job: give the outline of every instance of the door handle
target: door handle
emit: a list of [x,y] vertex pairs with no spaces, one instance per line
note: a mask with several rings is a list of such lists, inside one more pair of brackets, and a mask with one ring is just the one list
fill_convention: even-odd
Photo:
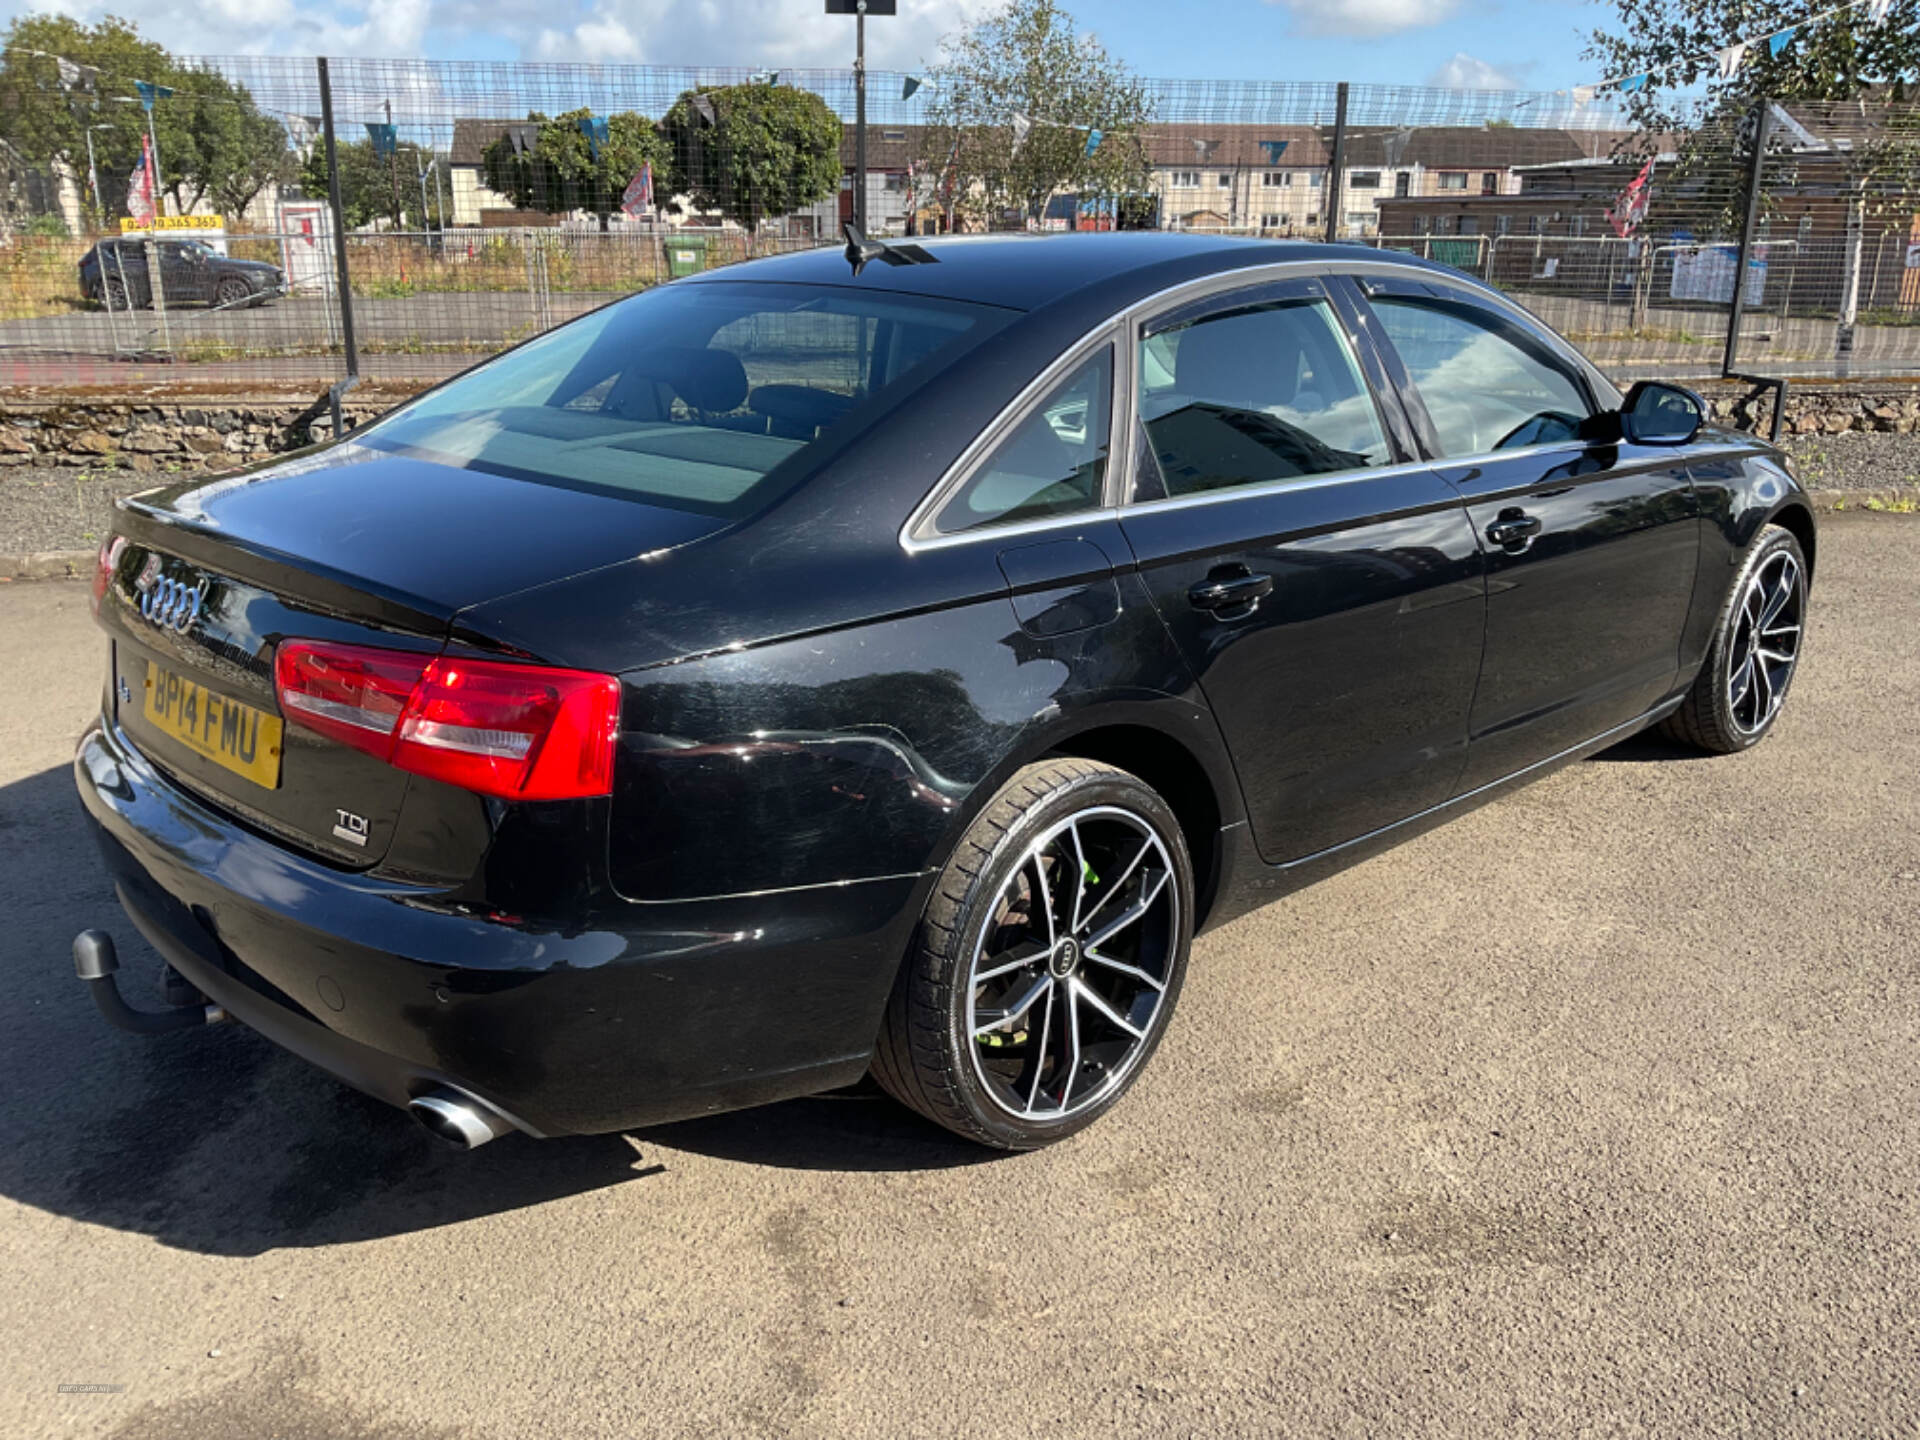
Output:
[[1542,522],[1538,517],[1529,515],[1517,508],[1510,508],[1500,512],[1498,516],[1487,528],[1486,534],[1489,541],[1504,548],[1523,548],[1542,530]]
[[1224,612],[1244,609],[1247,613],[1274,589],[1271,575],[1249,572],[1238,566],[1230,571],[1219,572],[1196,584],[1189,591],[1190,602],[1197,608],[1218,614]]

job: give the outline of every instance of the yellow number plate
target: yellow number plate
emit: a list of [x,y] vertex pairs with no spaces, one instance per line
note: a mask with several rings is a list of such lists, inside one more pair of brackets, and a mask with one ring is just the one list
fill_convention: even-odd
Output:
[[231,698],[217,694],[155,663],[148,663],[142,714],[148,722],[189,749],[252,782],[270,790],[279,786],[283,720]]

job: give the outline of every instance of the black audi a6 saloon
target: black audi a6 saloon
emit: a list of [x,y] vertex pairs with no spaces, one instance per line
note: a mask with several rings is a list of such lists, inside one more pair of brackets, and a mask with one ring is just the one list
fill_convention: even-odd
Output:
[[167,961],[168,1010],[127,1005],[105,931],[79,936],[75,963],[110,1020],[146,1032],[234,1019],[461,1143],[621,1129],[839,1087],[871,1071],[896,1098],[968,1138],[1016,1150],[1059,1140],[1107,1112],[1144,1070],[1173,1019],[1194,935],[1651,724],[1710,752],[1750,747],[1777,721],[1800,655],[1816,536],[1805,496],[1767,443],[1706,424],[1694,395],[1653,383],[1625,394],[1522,307],[1447,268],[1349,247],[1144,234],[864,243],[742,264],[648,290],[541,335],[333,443],[241,473],[182,481],[124,501],[96,578],[97,615],[111,642],[100,716],[79,741],[75,777],[126,915]]

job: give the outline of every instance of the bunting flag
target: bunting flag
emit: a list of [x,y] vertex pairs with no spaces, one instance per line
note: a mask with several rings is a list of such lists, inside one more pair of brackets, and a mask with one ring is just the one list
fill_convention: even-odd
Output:
[[1869,23],[1876,25],[1884,23],[1891,9],[1892,0],[1870,0],[1868,12]]
[[1384,139],[1383,148],[1387,165],[1393,167],[1399,166],[1406,147],[1410,143],[1413,133],[1412,127],[1401,127]]
[[126,197],[126,207],[131,218],[139,224],[150,225],[156,214],[156,188],[153,177],[151,138],[142,135],[142,155],[130,175]]
[[1648,83],[1650,77],[1647,72],[1624,78],[1619,81],[1617,87],[1622,93],[1633,93],[1645,88]]
[[511,145],[516,157],[525,156],[533,152],[538,142],[539,125],[531,123],[514,123],[505,126],[505,134]]
[[1277,166],[1290,144],[1288,140],[1264,140],[1259,142],[1260,146],[1266,152],[1268,166]]
[[282,118],[288,133],[291,147],[304,161],[310,156],[317,137],[320,122],[312,117],[287,113]]
[[1716,53],[1721,79],[1731,78],[1740,68],[1748,48],[1746,42],[1741,42],[1729,46]]
[[386,123],[364,122],[376,158],[384,160],[394,157],[397,147],[397,132],[394,124]]
[[149,113],[153,111],[156,100],[170,98],[176,93],[171,87],[137,79],[134,84],[144,110]]
[[650,162],[645,162],[635,174],[623,193],[621,207],[628,215],[637,217],[651,210],[654,204],[652,175]]
[[1098,148],[1103,137],[1103,132],[1098,128],[1089,128],[1084,152],[1087,157],[1092,157]]
[[1796,28],[1790,28],[1768,37],[1767,42],[1770,56],[1778,57],[1791,42],[1796,32]]
[[1012,114],[1011,123],[1014,135],[1013,153],[1018,154],[1033,126],[1033,122],[1025,113],[1016,111]]
[[920,78],[910,75],[903,78],[901,98],[903,102],[911,98],[914,93],[923,86],[923,82]]
[[1596,87],[1591,85],[1577,85],[1572,87],[1571,94],[1576,110],[1583,110],[1592,103],[1596,92]]
[[751,83],[772,86],[779,84],[779,71],[772,69],[764,69],[750,73],[749,79]]
[[600,148],[608,143],[609,133],[609,122],[606,118],[587,115],[578,118],[578,125],[588,144],[590,159],[597,162]]
[[710,128],[717,126],[717,113],[710,98],[704,94],[695,94],[692,98],[692,107],[705,126]]
[[1623,239],[1629,239],[1646,215],[1650,200],[1650,184],[1656,160],[1649,158],[1634,179],[1627,184],[1612,206],[1606,208],[1605,215],[1616,235]]
[[62,57],[55,56],[61,89],[68,91],[92,92],[99,72],[96,67],[82,65]]

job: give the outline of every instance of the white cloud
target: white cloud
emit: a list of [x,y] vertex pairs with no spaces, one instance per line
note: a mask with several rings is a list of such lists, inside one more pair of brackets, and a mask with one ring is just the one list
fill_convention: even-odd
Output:
[[1282,4],[1298,18],[1308,33],[1321,35],[1376,36],[1437,24],[1451,16],[1459,0],[1266,0],[1271,4]]
[[[743,67],[846,68],[854,56],[853,18],[825,15],[819,0],[356,0],[328,6],[299,5],[295,0],[0,0],[0,22],[25,9],[60,11],[92,24],[110,13],[134,22],[144,34],[182,55],[315,55],[398,59],[427,57],[429,29],[503,40],[524,59],[559,62]],[[872,17],[867,27],[867,62],[876,70],[916,70],[933,61],[941,38],[995,7],[996,0],[900,0],[898,16]]]
[[1460,50],[1430,74],[1426,82],[1430,86],[1439,88],[1479,90],[1509,90],[1523,88],[1524,73],[1533,67],[1529,64],[1508,68],[1498,67]]

